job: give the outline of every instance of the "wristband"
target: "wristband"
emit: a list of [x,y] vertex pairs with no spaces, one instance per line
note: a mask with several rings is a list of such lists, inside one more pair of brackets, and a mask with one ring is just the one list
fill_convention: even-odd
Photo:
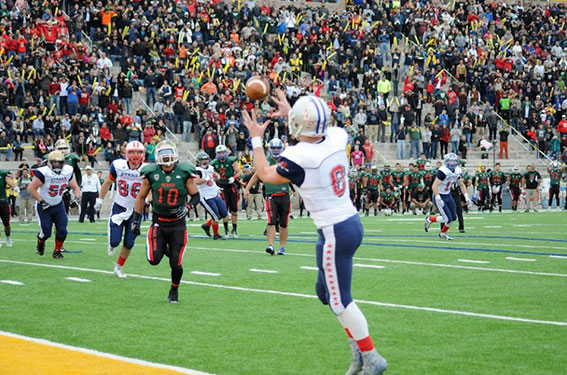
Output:
[[258,136],[254,136],[256,137],[252,137],[251,141],[253,150],[254,149],[259,148],[263,148],[263,145],[262,138]]

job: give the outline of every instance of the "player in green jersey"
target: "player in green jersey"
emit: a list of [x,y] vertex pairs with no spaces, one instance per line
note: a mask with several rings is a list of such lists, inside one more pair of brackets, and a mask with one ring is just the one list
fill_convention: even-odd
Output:
[[[234,238],[238,238],[237,231],[238,205],[240,184],[239,179],[241,172],[238,162],[237,157],[228,155],[228,150],[224,145],[220,145],[215,148],[216,154],[216,158],[209,164],[215,168],[215,172],[219,174],[219,178],[217,182],[218,186],[223,189],[222,195],[228,209],[231,213],[232,229],[231,233]],[[228,236],[228,222],[223,222],[226,236]]]
[[[407,178],[406,174],[402,169],[401,163],[396,163],[395,167],[396,169],[392,172],[392,176],[394,187],[394,191],[395,195],[399,197],[399,199],[402,203],[402,213],[405,213],[406,209],[406,199],[405,195],[407,194],[406,185],[407,187]],[[399,207],[397,212],[400,212]]]
[[425,169],[422,171],[423,183],[427,189],[431,192],[433,183],[436,177],[436,173],[435,169],[434,171],[430,162],[425,163]]
[[[276,233],[276,226],[279,226],[279,235],[280,247],[278,255],[284,255],[288,234],[288,224],[291,211],[290,183],[276,184],[271,184],[264,181],[265,193],[265,207],[267,218],[267,232],[268,246],[265,250],[268,254],[275,255],[274,244]],[[279,157],[284,148],[283,142],[279,138],[274,138],[269,143],[267,159],[270,166],[278,164]],[[246,186],[245,193],[255,184],[259,181],[257,171]]]
[[500,163],[495,163],[495,170],[490,173],[490,180],[492,196],[490,206],[490,211],[492,212],[495,203],[498,202],[499,212],[502,212],[502,188],[506,181],[506,174],[501,171],[501,167]]
[[358,176],[357,201],[356,206],[358,211],[362,210],[364,211],[366,203],[367,194],[365,186],[365,178],[371,171],[371,164],[366,162],[365,168],[358,171]]
[[418,166],[414,164],[410,163],[409,166],[409,171],[407,174],[407,178],[408,184],[406,196],[405,195],[406,201],[406,206],[409,212],[409,208],[412,198],[413,192],[417,187],[418,185],[423,183],[423,178],[424,172],[419,170]]
[[475,174],[475,179],[474,183],[475,187],[479,194],[479,211],[483,211],[488,208],[489,199],[490,195],[490,174],[486,170],[486,166],[481,166],[481,171]]
[[[12,247],[12,242],[10,237],[11,235],[11,208],[6,192],[6,187],[10,187],[17,193],[19,193],[19,189],[12,178],[10,171],[1,169],[0,172],[0,218],[4,227],[5,239],[7,247]],[[1,238],[0,240],[0,248],[2,245]]]
[[[78,185],[81,186],[82,180],[82,172],[79,165],[80,161],[80,157],[75,153],[71,152],[70,146],[67,140],[63,139],[60,139],[55,142],[54,149],[61,152],[62,152],[65,158],[65,162],[69,165],[73,167],[73,172]],[[48,158],[46,154],[45,159]]]
[[[171,286],[168,297],[168,302],[173,303],[178,302],[178,289],[183,272],[182,263],[187,241],[186,218],[187,211],[198,204],[200,200],[199,191],[193,179],[196,175],[194,166],[187,163],[180,163],[175,145],[165,139],[157,145],[155,151],[155,163],[144,166],[141,171],[142,179],[142,185],[136,200],[133,217],[132,231],[139,236],[141,227],[142,215],[146,198],[151,191],[152,195],[152,206],[153,212],[152,223],[148,229],[146,242],[147,258],[150,264],[155,266],[159,264],[164,255],[168,257],[171,269]],[[189,207],[185,206],[188,194],[190,196]]]
[[510,190],[511,198],[511,207],[513,211],[517,211],[518,203],[521,193],[521,186],[520,188],[522,182],[523,176],[520,172],[519,168],[514,166],[512,172],[508,177],[508,185]]
[[382,184],[382,190],[385,190],[387,186],[390,186],[393,192],[395,186],[394,185],[392,174],[392,171],[389,164],[384,164],[384,168],[381,172]]
[[425,153],[422,153],[421,152],[419,160],[418,158],[415,163],[418,169],[419,170],[421,171],[426,169],[426,165],[429,163],[430,165],[430,160],[427,159]]
[[547,171],[550,175],[550,183],[548,203],[548,209],[551,210],[553,200],[554,196],[556,200],[556,207],[559,211],[560,207],[560,189],[561,177],[564,169],[562,165],[557,161],[553,161],[550,165],[547,166]]
[[376,166],[372,166],[369,174],[365,175],[364,180],[364,185],[367,191],[367,196],[365,208],[365,216],[369,216],[369,209],[372,204],[374,211],[374,216],[377,216],[378,206],[379,189],[381,182],[381,176],[378,172],[378,168]]
[[396,209],[396,202],[395,195],[390,185],[387,185],[385,189],[380,195],[379,201],[379,205],[380,209],[384,209],[387,216],[390,216]]
[[358,205],[357,202],[357,198],[359,186],[359,180],[358,173],[355,167],[351,167],[349,171],[348,179],[349,181],[349,188],[350,196],[351,200],[359,212],[360,208],[359,206],[360,202],[358,199]]

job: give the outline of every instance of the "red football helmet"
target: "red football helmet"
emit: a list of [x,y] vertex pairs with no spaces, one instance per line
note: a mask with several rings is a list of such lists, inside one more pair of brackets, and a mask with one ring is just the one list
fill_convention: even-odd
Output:
[[137,141],[132,141],[127,144],[126,149],[126,158],[131,167],[138,168],[145,159],[145,147],[141,142]]

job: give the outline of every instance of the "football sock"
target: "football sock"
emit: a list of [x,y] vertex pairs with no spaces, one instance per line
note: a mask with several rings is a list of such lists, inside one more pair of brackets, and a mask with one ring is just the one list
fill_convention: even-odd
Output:
[[435,216],[433,216],[429,218],[429,221],[433,223],[433,222],[437,222],[437,217]]
[[444,225],[441,230],[441,233],[447,233],[450,228],[448,225]]
[[175,268],[171,270],[172,287],[176,289],[179,285],[183,274],[183,268],[181,267],[177,268]]
[[9,238],[11,234],[11,225],[9,225],[4,227],[5,235],[5,236]]
[[175,290],[177,290],[179,286],[179,284],[174,284],[172,281],[171,286],[171,288]]
[[374,345],[371,337],[369,336],[368,336],[363,339],[359,340],[356,340],[357,346],[358,346],[360,351],[363,352],[365,352],[370,351],[374,349]]
[[55,243],[55,248],[54,250],[59,252],[63,246],[63,242],[65,241],[57,240],[56,238]]
[[236,232],[237,228],[237,224],[233,223],[232,224],[232,230]]
[[122,266],[120,267],[124,266],[124,264],[126,260],[126,258],[124,258],[121,256],[119,256],[119,257],[116,263],[118,264],[116,265]]
[[228,235],[228,222],[223,222],[224,227],[226,235],[227,233]]
[[210,219],[204,224],[209,227],[212,225],[212,219]]
[[218,235],[219,235],[219,226],[217,222],[216,222],[212,224],[213,232],[215,236]]
[[345,309],[344,311],[337,316],[343,327],[349,331],[354,339],[358,342],[360,340],[364,340],[369,337],[368,325],[366,319],[358,307],[355,302],[351,302]]

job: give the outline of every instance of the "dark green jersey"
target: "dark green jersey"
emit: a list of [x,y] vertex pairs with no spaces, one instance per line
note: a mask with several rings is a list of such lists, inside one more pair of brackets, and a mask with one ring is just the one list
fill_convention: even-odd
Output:
[[[289,194],[290,188],[288,183],[281,184],[277,185],[270,184],[268,183],[264,183],[266,196],[270,196],[274,194],[279,194],[277,195],[285,194]],[[278,162],[272,158],[268,156],[267,159],[270,166],[277,164]]]
[[404,183],[405,172],[403,171],[393,171],[392,174],[393,182],[395,187],[398,187],[403,185]]
[[166,218],[176,218],[181,219],[185,217],[186,211],[185,204],[188,193],[186,187],[187,180],[191,178],[196,174],[195,167],[187,163],[178,163],[174,169],[170,172],[164,172],[160,166],[156,164],[150,164],[142,168],[141,175],[149,181],[151,187],[152,197],[152,209],[155,215]]
[[381,196],[383,202],[390,203],[391,203],[394,201],[395,197],[394,192],[390,191],[390,192],[383,191],[385,192],[382,192],[380,196]]
[[415,163],[418,167],[419,170],[423,170],[425,169],[425,165],[430,162],[429,160],[425,159],[417,159]]
[[378,190],[380,185],[381,177],[379,173],[372,173],[372,172],[366,176],[367,178],[366,185],[367,189],[374,191]]
[[233,165],[237,160],[237,158],[233,156],[228,156],[224,161],[220,161],[217,159],[212,160],[210,164],[214,167],[215,171],[219,174],[219,179],[216,183],[221,187],[227,187],[229,184],[228,180],[236,174],[234,170]]
[[393,182],[393,180],[392,171],[388,169],[389,170],[384,170],[386,169],[382,170],[381,175],[382,181],[384,186],[388,185],[392,186]]
[[490,174],[488,173],[478,173],[475,175],[477,187],[480,189],[483,189],[488,188],[489,178],[490,180]]
[[6,191],[7,184],[6,181],[6,177],[10,176],[10,171],[6,170],[0,170],[0,202],[8,202]]
[[368,173],[363,170],[360,170],[358,173],[358,183],[361,188],[363,183],[365,177],[366,177]]
[[503,185],[506,181],[506,176],[504,172],[495,170],[491,172],[490,177],[490,181],[493,186],[499,186]]
[[510,187],[519,187],[521,183],[523,176],[521,173],[511,173],[509,177],[510,185]]
[[432,187],[432,185],[436,177],[436,172],[432,170],[428,170],[423,172],[423,179],[425,186],[430,187]]
[[422,176],[423,178],[423,173],[420,171],[412,171],[408,173],[409,183],[409,188],[412,189],[416,188],[421,182]]
[[550,174],[550,184],[553,185],[560,185],[561,177],[561,171],[559,170],[552,170]]
[[468,173],[469,172],[464,172],[463,176],[462,174],[463,181],[464,179],[465,186],[466,186],[470,185],[471,177]]

